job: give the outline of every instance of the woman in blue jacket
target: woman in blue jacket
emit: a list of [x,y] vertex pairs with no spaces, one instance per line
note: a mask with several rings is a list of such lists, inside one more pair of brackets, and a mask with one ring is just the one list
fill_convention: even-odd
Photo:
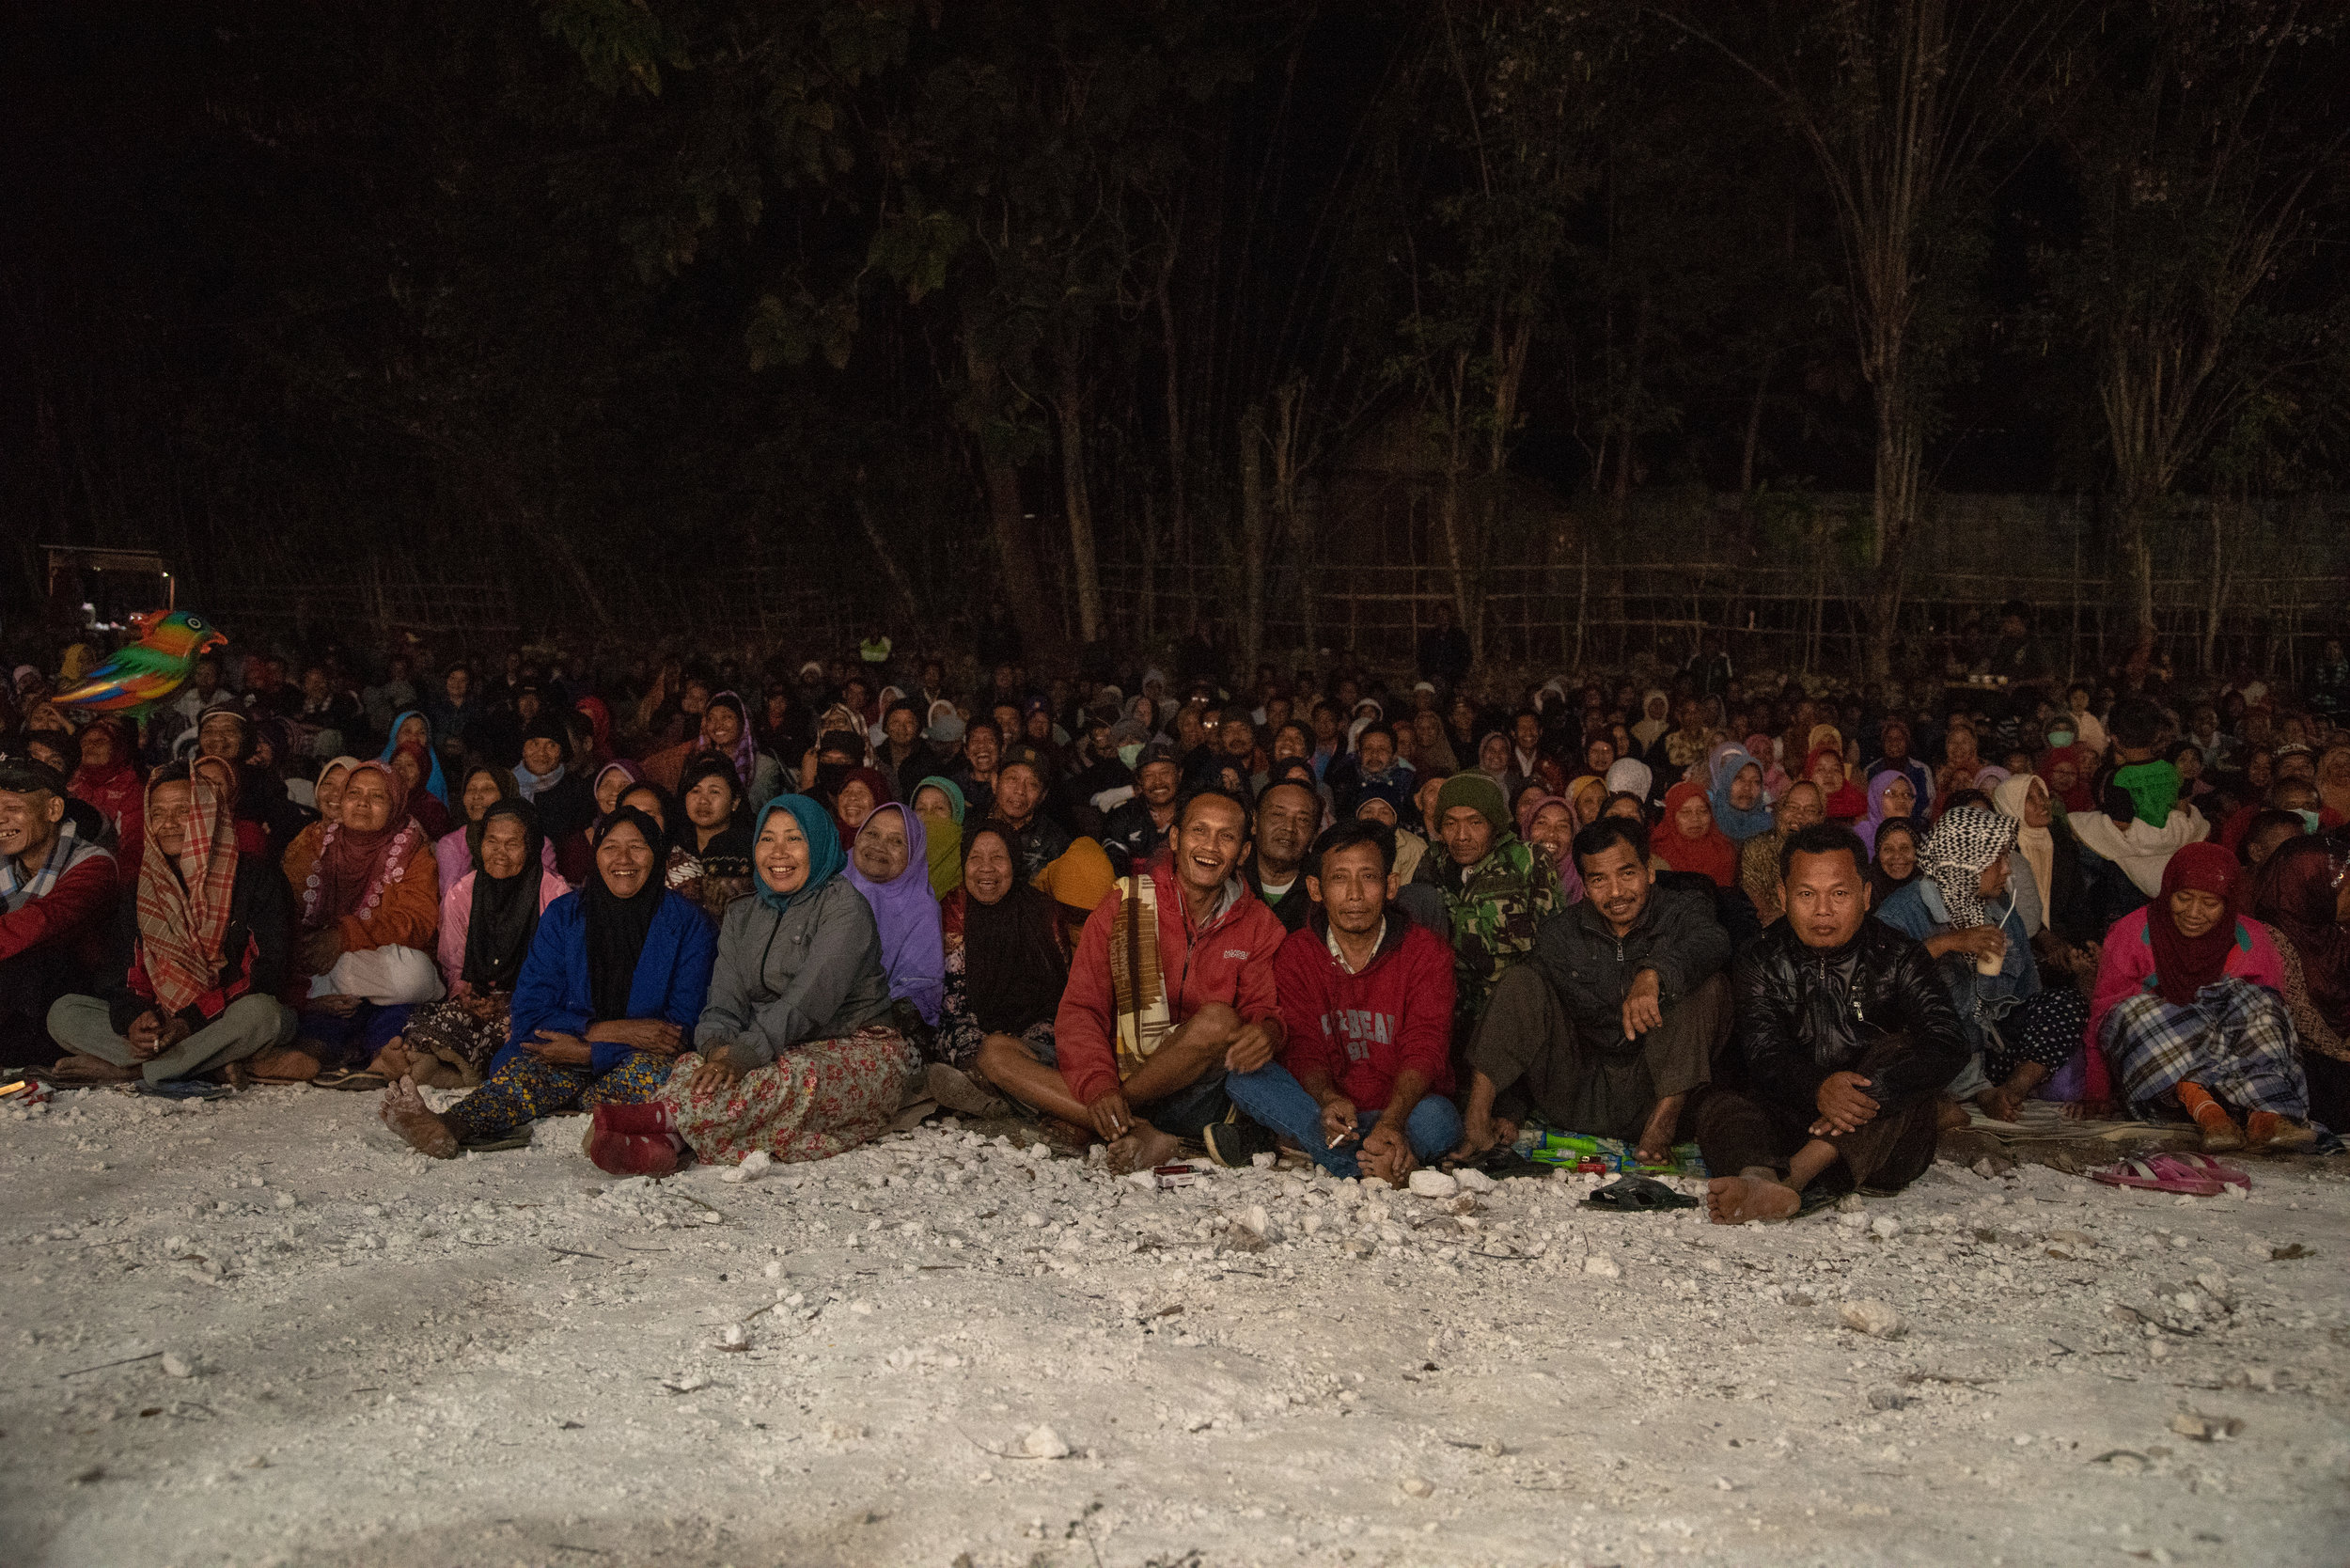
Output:
[[494,1058],[483,1087],[437,1116],[427,1107],[411,1078],[386,1089],[380,1115],[407,1142],[435,1158],[452,1158],[465,1147],[500,1143],[534,1119],[607,1104],[641,1104],[660,1088],[705,1006],[715,955],[715,933],[693,903],[664,886],[658,871],[665,834],[645,813],[623,806],[600,823],[594,843],[595,871],[581,890],[548,905],[515,984],[508,1044]]

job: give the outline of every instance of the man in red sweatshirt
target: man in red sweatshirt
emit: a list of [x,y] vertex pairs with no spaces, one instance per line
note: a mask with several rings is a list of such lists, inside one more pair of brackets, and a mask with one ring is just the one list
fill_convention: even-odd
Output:
[[50,1037],[44,1020],[57,997],[86,986],[90,967],[101,949],[117,897],[117,869],[111,852],[80,837],[67,811],[68,781],[55,768],[19,754],[0,757],[0,1067],[45,1067],[64,1054]]
[[[1143,871],[1122,880],[1088,917],[1058,1012],[1051,1057],[1022,1050],[1023,1060],[991,1058],[990,1075],[1000,1089],[1040,1111],[1091,1129],[1108,1143],[1108,1168],[1120,1173],[1157,1165],[1230,1116],[1224,1079],[1267,1066],[1283,1043],[1283,1025],[1275,992],[1272,962],[1287,933],[1269,909],[1247,889],[1236,872],[1248,847],[1246,810],[1236,798],[1211,788],[1192,794],[1179,806],[1165,851]],[[1155,931],[1155,960],[1144,934]]]
[[[1274,966],[1288,1039],[1278,1065],[1226,1077],[1227,1092],[1256,1124],[1298,1145],[1324,1168],[1340,1177],[1370,1176],[1401,1185],[1419,1162],[1448,1153],[1460,1141],[1462,1120],[1450,1098],[1449,1032],[1455,996],[1453,955],[1448,944],[1395,908],[1393,831],[1375,822],[1352,818],[1324,832],[1308,859],[1308,891],[1314,904],[1306,925],[1284,942]],[[1210,1149],[1238,1141],[1220,1129]]]

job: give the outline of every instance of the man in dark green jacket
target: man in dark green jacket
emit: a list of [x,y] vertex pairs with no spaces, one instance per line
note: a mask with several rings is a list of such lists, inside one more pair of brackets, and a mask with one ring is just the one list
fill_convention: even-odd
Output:
[[1501,975],[1466,1053],[1471,1074],[1464,1146],[1473,1153],[1515,1137],[1516,1124],[1532,1115],[1554,1128],[1626,1140],[1644,1163],[1664,1163],[1688,1119],[1688,1096],[1711,1080],[1713,1057],[1729,1036],[1729,938],[1714,917],[1711,901],[1694,892],[1655,886],[1643,834],[1626,818],[1604,818],[1578,833],[1572,847],[1586,897],[1543,920],[1528,963]]

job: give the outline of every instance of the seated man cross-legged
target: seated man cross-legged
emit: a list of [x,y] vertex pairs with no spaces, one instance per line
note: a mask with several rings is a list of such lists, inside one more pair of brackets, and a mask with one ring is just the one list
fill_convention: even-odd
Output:
[[292,1040],[296,1017],[276,997],[289,960],[291,900],[282,876],[260,857],[240,855],[228,801],[210,780],[196,780],[183,760],[159,768],[146,792],[142,855],[132,894],[118,907],[102,993],[62,996],[47,1015],[51,1035],[70,1053],[54,1070],[60,1083],[117,1082],[143,1077],[154,1085],[224,1071],[262,1050],[282,1047]]
[[1668,1161],[1693,1092],[1711,1082],[1713,1056],[1729,1035],[1729,941],[1706,895],[1653,883],[1647,837],[1636,822],[1605,817],[1575,834],[1571,850],[1585,887],[1585,899],[1545,917],[1537,932],[1528,962],[1503,973],[1466,1050],[1471,1077],[1462,1153],[1475,1154],[1515,1138],[1518,1123],[1532,1115],[1555,1128],[1631,1141],[1646,1164]]
[[1186,797],[1178,809],[1165,854],[1115,887],[1088,918],[1054,1024],[1056,1064],[1041,1060],[1032,1045],[1004,1035],[988,1038],[978,1060],[983,1075],[1005,1092],[1041,1112],[1087,1127],[1109,1143],[1108,1163],[1116,1172],[1145,1168],[1171,1157],[1183,1137],[1197,1137],[1230,1116],[1224,1076],[1261,1069],[1273,1059],[1284,1038],[1273,973],[1275,954],[1289,933],[1236,873],[1248,841],[1246,809],[1229,794],[1207,789]]
[[1805,1188],[1898,1190],[1926,1171],[1935,1157],[1941,1090],[1968,1060],[1968,1046],[1954,1008],[1922,943],[1870,917],[1865,853],[1857,837],[1841,825],[1823,823],[1793,834],[1781,850],[1786,915],[1740,953],[1732,975],[1736,1037],[1749,1077],[1745,1091],[1714,1089],[1699,1110],[1697,1132],[1701,1152],[1713,1173],[1707,1207],[1716,1224],[1785,1218],[1799,1211]]
[[[1374,822],[1352,818],[1324,832],[1304,862],[1306,887],[1313,905],[1306,925],[1283,942],[1274,964],[1287,1040],[1278,1064],[1226,1076],[1227,1092],[1254,1123],[1288,1138],[1336,1177],[1371,1176],[1400,1185],[1416,1167],[1448,1153],[1460,1140],[1460,1115],[1452,1104],[1449,1041],[1454,997],[1453,957],[1447,943],[1392,905],[1397,889],[1393,830]],[[1237,1163],[1274,1143],[1246,1126],[1211,1129],[1210,1149],[1223,1163]]]

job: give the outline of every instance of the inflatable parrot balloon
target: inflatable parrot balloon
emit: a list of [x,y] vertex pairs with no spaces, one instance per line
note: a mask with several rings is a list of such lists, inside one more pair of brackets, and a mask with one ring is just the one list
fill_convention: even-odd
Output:
[[120,650],[76,684],[54,698],[59,706],[141,718],[172,698],[190,678],[196,660],[209,650],[226,645],[228,639],[206,620],[187,611],[136,613],[130,619],[140,634],[140,640]]

